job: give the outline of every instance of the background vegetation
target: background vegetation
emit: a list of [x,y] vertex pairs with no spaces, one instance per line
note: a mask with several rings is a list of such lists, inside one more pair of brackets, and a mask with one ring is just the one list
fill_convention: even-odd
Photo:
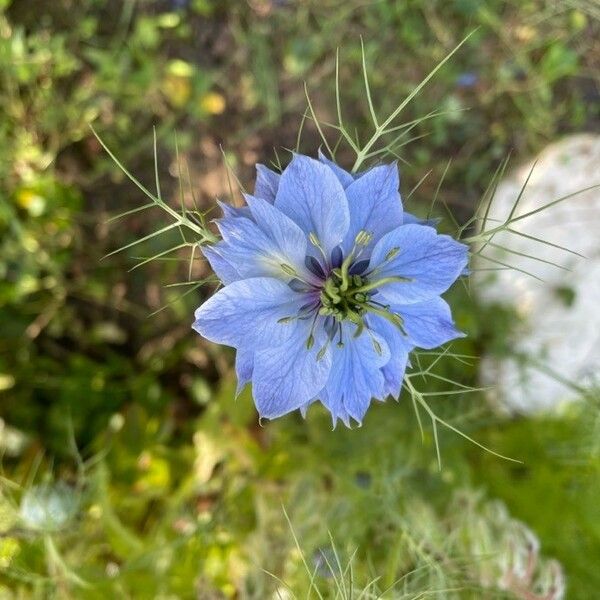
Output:
[[[165,215],[151,210],[109,223],[109,218],[145,203],[141,194],[104,153],[89,125],[148,187],[154,185],[153,125],[158,136],[158,164],[164,197],[177,204],[181,178],[185,201],[210,212],[216,197],[231,198],[226,163],[251,190],[254,163],[273,160],[294,145],[306,106],[304,81],[321,121],[334,120],[336,49],[340,49],[340,80],[346,118],[363,140],[370,120],[360,73],[362,35],[374,99],[383,114],[391,111],[470,31],[477,31],[402,114],[405,122],[440,112],[408,129],[399,140],[403,191],[410,209],[425,215],[445,170],[441,197],[459,221],[468,218],[496,168],[510,151],[515,162],[530,156],[564,133],[599,129],[599,10],[595,1],[360,0],[85,0],[0,0],[0,444],[3,469],[0,500],[0,598],[343,598],[490,597],[551,598],[559,567],[543,558],[529,527],[541,541],[542,552],[561,561],[570,598],[592,599],[600,583],[599,455],[596,425],[597,393],[559,416],[532,418],[498,416],[479,393],[431,396],[431,405],[441,417],[499,452],[523,460],[523,465],[500,460],[449,431],[440,430],[443,470],[438,470],[432,433],[426,421],[422,438],[410,399],[373,407],[360,431],[332,430],[326,415],[312,409],[305,423],[298,414],[260,427],[247,391],[235,402],[231,352],[200,340],[190,329],[193,311],[209,291],[186,283],[189,252],[144,262],[176,241],[163,235],[106,258],[102,257],[160,227]],[[451,347],[456,356],[421,356],[422,362],[435,361],[438,376],[476,386],[479,354],[508,349],[510,324],[517,317],[507,308],[479,306],[476,297],[459,288],[452,295],[458,323],[470,336]],[[321,140],[308,118],[300,148],[314,155]],[[449,389],[444,379],[428,379],[427,390],[434,393]],[[209,275],[202,260],[194,260],[192,281]]]

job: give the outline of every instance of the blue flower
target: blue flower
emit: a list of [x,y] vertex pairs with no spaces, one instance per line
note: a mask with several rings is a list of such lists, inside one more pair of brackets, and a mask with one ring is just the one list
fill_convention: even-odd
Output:
[[472,88],[476,86],[479,81],[479,77],[477,73],[471,72],[465,72],[461,74],[456,78],[456,86],[460,88]]
[[281,175],[258,164],[255,194],[245,196],[247,205],[241,209],[223,205],[224,217],[217,221],[223,240],[202,250],[224,286],[196,311],[194,329],[209,340],[237,348],[238,391],[250,381],[259,416],[273,419],[299,408],[304,413],[311,403],[319,401],[331,412],[334,424],[340,419],[349,426],[352,418],[360,424],[372,399],[399,398],[409,353],[415,347],[430,349],[462,335],[454,326],[448,304],[440,297],[462,273],[467,263],[467,247],[403,211],[399,191],[399,178],[396,164],[378,166],[358,174],[350,174],[322,155],[319,161],[297,154]]

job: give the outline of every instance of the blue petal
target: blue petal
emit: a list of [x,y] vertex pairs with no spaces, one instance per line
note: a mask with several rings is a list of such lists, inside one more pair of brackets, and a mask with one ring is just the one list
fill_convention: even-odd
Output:
[[260,416],[272,419],[307,405],[324,386],[328,378],[331,366],[331,354],[329,350],[317,360],[317,355],[326,342],[326,336],[320,322],[314,329],[315,344],[309,349],[306,344],[311,325],[309,321],[296,321],[291,326],[291,335],[281,343],[274,343],[255,352],[252,386],[255,403]]
[[202,246],[201,251],[208,261],[212,269],[223,283],[228,284],[242,278],[234,265],[233,265],[220,254],[218,247],[219,245],[213,246]]
[[272,204],[274,203],[278,188],[281,175],[261,164],[257,164],[256,167],[257,173],[257,177],[255,186],[254,195],[267,201]]
[[403,224],[416,224],[433,227],[436,227],[440,220],[439,218],[422,219],[412,214],[405,211],[403,214]]
[[247,206],[239,207],[235,207],[224,202],[218,201],[216,202],[222,210],[225,218],[237,218],[239,217],[252,218],[249,208]]
[[349,225],[349,210],[344,190],[330,169],[317,161],[302,155],[295,155],[291,162],[282,174],[276,199],[275,206],[297,223],[306,234],[315,234],[327,256],[331,255],[332,250],[342,242]]
[[336,343],[332,344],[332,367],[327,384],[320,395],[322,403],[331,411],[334,423],[339,417],[349,427],[349,417],[361,423],[372,398],[385,399],[384,377],[381,369],[390,359],[390,351],[385,339],[376,333],[364,331],[355,338],[356,326],[347,322],[342,324],[343,330],[342,334],[343,344],[341,349]]
[[346,192],[350,213],[350,225],[342,247],[347,254],[353,246],[356,235],[362,230],[369,232],[374,236],[370,248],[386,233],[402,225],[403,221],[403,212],[400,196],[398,192],[399,180],[397,165],[393,164],[374,167],[346,188]]
[[394,325],[387,320],[377,315],[369,314],[367,318],[369,327],[385,340],[390,350],[390,359],[381,369],[384,379],[384,392],[385,396],[391,396],[397,400],[400,395],[405,372],[408,362],[409,353],[413,348],[408,338]]
[[239,395],[247,383],[249,383],[252,377],[254,360],[254,354],[253,350],[246,348],[241,348],[237,350],[235,368],[236,368],[237,382],[236,397]]
[[286,283],[276,279],[264,277],[236,281],[221,289],[196,310],[193,328],[204,337],[211,341],[239,348],[258,348],[268,345],[282,343],[292,335],[296,321],[289,323],[277,322],[282,318],[296,315],[302,306],[306,305],[306,295],[293,292]]
[[336,176],[343,187],[346,188],[355,181],[355,176],[351,173],[338,166],[336,163],[326,157],[319,148],[318,155],[319,161],[321,162],[330,168]]
[[465,336],[455,328],[450,308],[442,298],[437,297],[423,302],[401,306],[391,305],[391,310],[399,314],[404,322],[404,327],[412,344],[423,349],[431,349],[439,346],[451,340]]
[[245,195],[250,210],[258,226],[269,238],[281,252],[279,256],[286,262],[298,270],[298,274],[310,279],[305,263],[307,251],[307,242],[305,234],[298,225],[279,210],[261,198]]
[[397,304],[409,304],[431,299],[447,290],[460,275],[468,261],[468,247],[445,235],[438,235],[434,228],[411,224],[402,226],[384,235],[374,247],[370,262],[370,268],[377,270],[371,278],[374,281],[397,276],[408,278],[409,281],[386,283],[379,288],[379,292],[390,302]]
[[307,414],[308,409],[313,403],[317,402],[317,399],[312,399],[312,400],[300,406],[300,412],[303,418],[305,419]]
[[244,218],[225,218],[217,221],[223,240],[214,246],[212,254],[218,254],[221,259],[220,268],[226,263],[232,266],[241,278],[268,276],[291,280],[290,267],[299,275],[309,277],[310,274],[304,263],[306,254],[307,242],[303,233],[292,221],[276,210],[264,200],[254,199],[253,205],[255,209],[254,216],[261,215],[261,223]]

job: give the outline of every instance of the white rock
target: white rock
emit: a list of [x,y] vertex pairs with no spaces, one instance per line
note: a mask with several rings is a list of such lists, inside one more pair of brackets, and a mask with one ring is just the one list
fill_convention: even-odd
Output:
[[[498,234],[492,242],[509,249],[567,267],[570,271],[488,246],[482,253],[535,274],[544,282],[514,270],[474,272],[474,287],[486,302],[498,302],[514,306],[522,319],[513,344],[514,358],[502,359],[492,356],[484,357],[481,371],[484,385],[494,387],[494,400],[509,410],[527,412],[549,409],[577,396],[576,386],[586,388],[600,383],[600,187],[577,195],[513,225],[516,230],[573,250],[585,256],[581,258],[556,248],[519,236],[504,232]],[[567,138],[547,148],[538,158],[533,173],[515,214],[522,215],[566,195],[600,183],[600,136],[580,135]],[[532,167],[532,163],[521,167],[499,185],[490,213],[491,219],[506,219]],[[479,258],[475,268],[488,268],[498,266]],[[572,290],[572,304],[565,301]]]

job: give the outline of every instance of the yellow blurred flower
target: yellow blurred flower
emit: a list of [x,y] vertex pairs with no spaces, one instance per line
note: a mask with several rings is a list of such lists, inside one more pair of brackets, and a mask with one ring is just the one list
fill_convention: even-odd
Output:
[[537,33],[536,29],[530,26],[526,25],[521,25],[516,28],[515,33],[518,40],[524,42],[528,42],[532,40],[537,37]]
[[200,107],[203,112],[214,115],[222,114],[226,107],[226,101],[223,95],[216,92],[209,92],[200,99]]
[[42,214],[45,208],[46,203],[45,199],[32,189],[24,188],[17,192],[16,200],[18,205],[29,212],[33,216],[38,216]]
[[12,388],[15,384],[15,379],[11,374],[0,373],[0,391],[4,391]]
[[193,75],[194,69],[193,65],[178,59],[169,62],[162,80],[162,92],[173,107],[182,108],[190,99],[192,92],[192,86],[191,79]]
[[20,551],[20,543],[16,538],[12,537],[6,537],[0,541],[0,569],[7,569],[11,564],[13,560]]

